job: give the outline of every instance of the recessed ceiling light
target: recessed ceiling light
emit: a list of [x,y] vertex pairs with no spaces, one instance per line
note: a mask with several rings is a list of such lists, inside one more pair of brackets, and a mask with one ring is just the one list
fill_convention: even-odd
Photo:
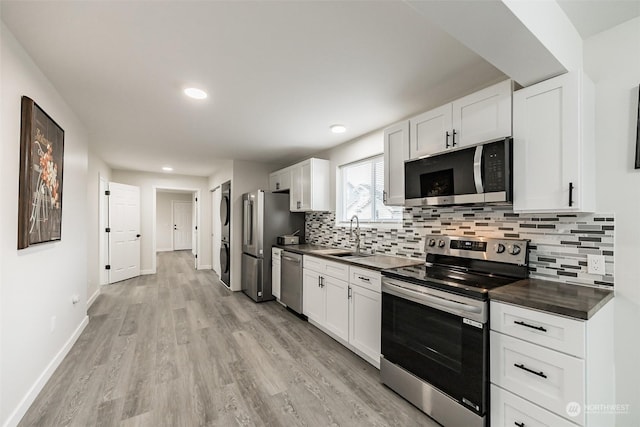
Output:
[[188,96],[192,98],[197,99],[199,100],[204,99],[208,96],[206,92],[200,89],[191,87],[192,88],[188,88],[184,89],[184,93]]
[[346,131],[346,127],[343,125],[336,124],[331,126],[330,125],[331,132],[339,134],[339,133],[343,133]]
[[164,166],[163,168],[162,166],[162,170],[166,172],[170,172],[173,171],[173,168],[168,166]]

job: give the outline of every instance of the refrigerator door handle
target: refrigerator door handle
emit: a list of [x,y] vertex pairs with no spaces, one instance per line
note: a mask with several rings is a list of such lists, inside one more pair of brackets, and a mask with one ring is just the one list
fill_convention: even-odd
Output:
[[245,199],[244,201],[243,199],[243,212],[244,216],[243,221],[243,245],[247,245],[248,243],[248,217],[249,205],[249,201]]
[[248,202],[249,208],[248,214],[249,218],[249,238],[248,243],[253,246],[253,233],[254,229],[253,218],[254,214],[253,209],[253,203],[254,202],[250,201]]

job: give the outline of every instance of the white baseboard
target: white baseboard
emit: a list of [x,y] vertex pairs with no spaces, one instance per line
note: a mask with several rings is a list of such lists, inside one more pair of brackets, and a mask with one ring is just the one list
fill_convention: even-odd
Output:
[[174,250],[171,248],[158,248],[157,247],[156,252],[169,252]]
[[198,270],[211,270],[212,268],[212,266],[210,265],[200,265],[198,268]]
[[88,298],[87,303],[87,310],[92,305],[100,294],[101,292],[101,286],[98,286],[97,290],[95,291],[93,295]]
[[155,274],[155,271],[153,269],[150,269],[146,270],[141,270],[140,274],[143,275],[150,275]]
[[60,350],[31,387],[26,394],[17,407],[8,418],[3,427],[13,427],[17,426],[42,389],[58,367],[64,358],[68,353],[88,324],[90,319],[86,315],[83,320]]

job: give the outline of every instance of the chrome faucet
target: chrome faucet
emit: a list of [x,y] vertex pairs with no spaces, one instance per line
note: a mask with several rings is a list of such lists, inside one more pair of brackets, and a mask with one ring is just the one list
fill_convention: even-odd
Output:
[[356,253],[359,254],[360,252],[360,233],[359,220],[357,215],[353,215],[350,220],[349,236],[352,237],[354,236],[353,223],[354,218],[356,221],[355,235],[356,249]]

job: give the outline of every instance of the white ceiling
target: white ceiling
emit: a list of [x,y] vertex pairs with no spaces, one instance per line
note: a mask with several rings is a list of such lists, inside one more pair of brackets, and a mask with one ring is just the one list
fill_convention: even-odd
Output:
[[[13,1],[1,0],[1,15],[4,22],[85,124],[89,132],[92,149],[114,168],[157,171],[164,165],[173,165],[175,174],[210,175],[222,159],[254,160],[282,165],[346,141],[465,94],[503,78],[502,73],[401,1]],[[211,97],[204,101],[189,100],[180,91],[189,85],[205,89]],[[329,126],[336,123],[346,124],[348,131],[340,135],[331,134]],[[580,9],[565,3],[565,10]]]
[[558,3],[565,13],[573,23],[575,28],[584,39],[634,18],[640,15],[640,0],[558,0]]

